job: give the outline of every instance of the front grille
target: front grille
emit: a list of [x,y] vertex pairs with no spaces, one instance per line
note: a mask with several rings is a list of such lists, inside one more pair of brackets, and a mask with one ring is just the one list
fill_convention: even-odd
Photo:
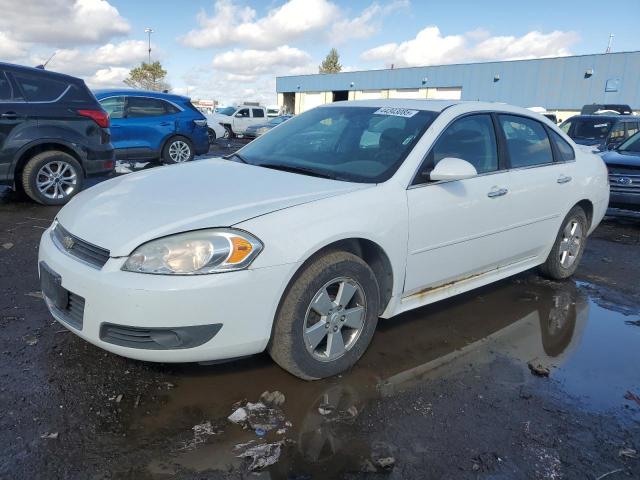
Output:
[[627,174],[616,171],[614,172],[610,172],[609,177],[610,189],[612,192],[629,193],[635,193],[640,194],[640,174]]
[[68,291],[68,303],[65,309],[58,308],[50,301],[47,302],[55,316],[61,321],[79,330],[82,330],[85,304],[85,299],[78,295]]
[[65,253],[95,268],[101,269],[109,259],[110,251],[97,246],[83,240],[70,233],[57,222],[52,232],[52,238],[59,249]]

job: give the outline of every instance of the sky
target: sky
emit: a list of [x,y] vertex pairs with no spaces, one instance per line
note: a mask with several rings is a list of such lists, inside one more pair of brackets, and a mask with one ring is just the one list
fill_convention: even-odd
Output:
[[55,54],[46,68],[82,77],[91,88],[120,87],[132,67],[148,59],[146,27],[153,27],[151,61],[159,60],[168,72],[167,80],[173,91],[197,99],[214,99],[224,105],[257,100],[266,105],[276,104],[275,76],[317,73],[318,66],[332,47],[338,48],[343,71],[397,67],[604,53],[611,32],[614,36],[612,52],[640,50],[637,27],[640,16],[640,0],[632,0],[610,9],[602,1],[578,0],[519,2],[496,0],[351,0],[278,0],[260,1],[238,0],[0,0],[0,61],[36,66]]

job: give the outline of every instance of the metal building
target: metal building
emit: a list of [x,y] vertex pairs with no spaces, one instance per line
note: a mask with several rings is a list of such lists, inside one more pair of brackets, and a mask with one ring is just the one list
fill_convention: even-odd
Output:
[[502,102],[527,107],[543,107],[557,114],[559,118],[565,118],[579,112],[583,105],[593,103],[614,103],[629,104],[635,111],[640,110],[640,51],[524,60],[432,66],[278,77],[276,83],[279,106],[289,112],[299,113],[319,105],[341,100],[384,98],[411,98],[476,100]]

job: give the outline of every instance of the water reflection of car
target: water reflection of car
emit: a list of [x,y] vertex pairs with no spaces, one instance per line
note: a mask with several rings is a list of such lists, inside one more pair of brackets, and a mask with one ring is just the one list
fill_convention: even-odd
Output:
[[560,127],[564,132],[578,144],[582,145],[591,146],[600,150],[610,150],[618,146],[628,138],[640,130],[640,116],[614,114],[616,115],[579,115],[571,117],[561,124]]
[[260,136],[277,126],[291,118],[292,118],[292,115],[282,115],[273,118],[265,123],[258,124],[249,126],[245,131],[244,136],[250,138],[255,138]]
[[[640,131],[613,150],[605,153],[602,157],[606,164],[609,172],[610,190],[610,199],[609,206],[614,209],[623,210],[640,211]],[[625,213],[618,211],[614,211],[610,213]]]

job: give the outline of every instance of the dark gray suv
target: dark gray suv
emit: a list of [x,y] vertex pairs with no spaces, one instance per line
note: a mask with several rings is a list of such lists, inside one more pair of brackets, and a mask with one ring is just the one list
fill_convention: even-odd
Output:
[[81,79],[40,69],[0,63],[0,185],[22,190],[35,201],[48,205],[63,205],[82,189],[84,179],[88,176],[108,173],[114,170],[115,160],[109,127],[109,117]]

